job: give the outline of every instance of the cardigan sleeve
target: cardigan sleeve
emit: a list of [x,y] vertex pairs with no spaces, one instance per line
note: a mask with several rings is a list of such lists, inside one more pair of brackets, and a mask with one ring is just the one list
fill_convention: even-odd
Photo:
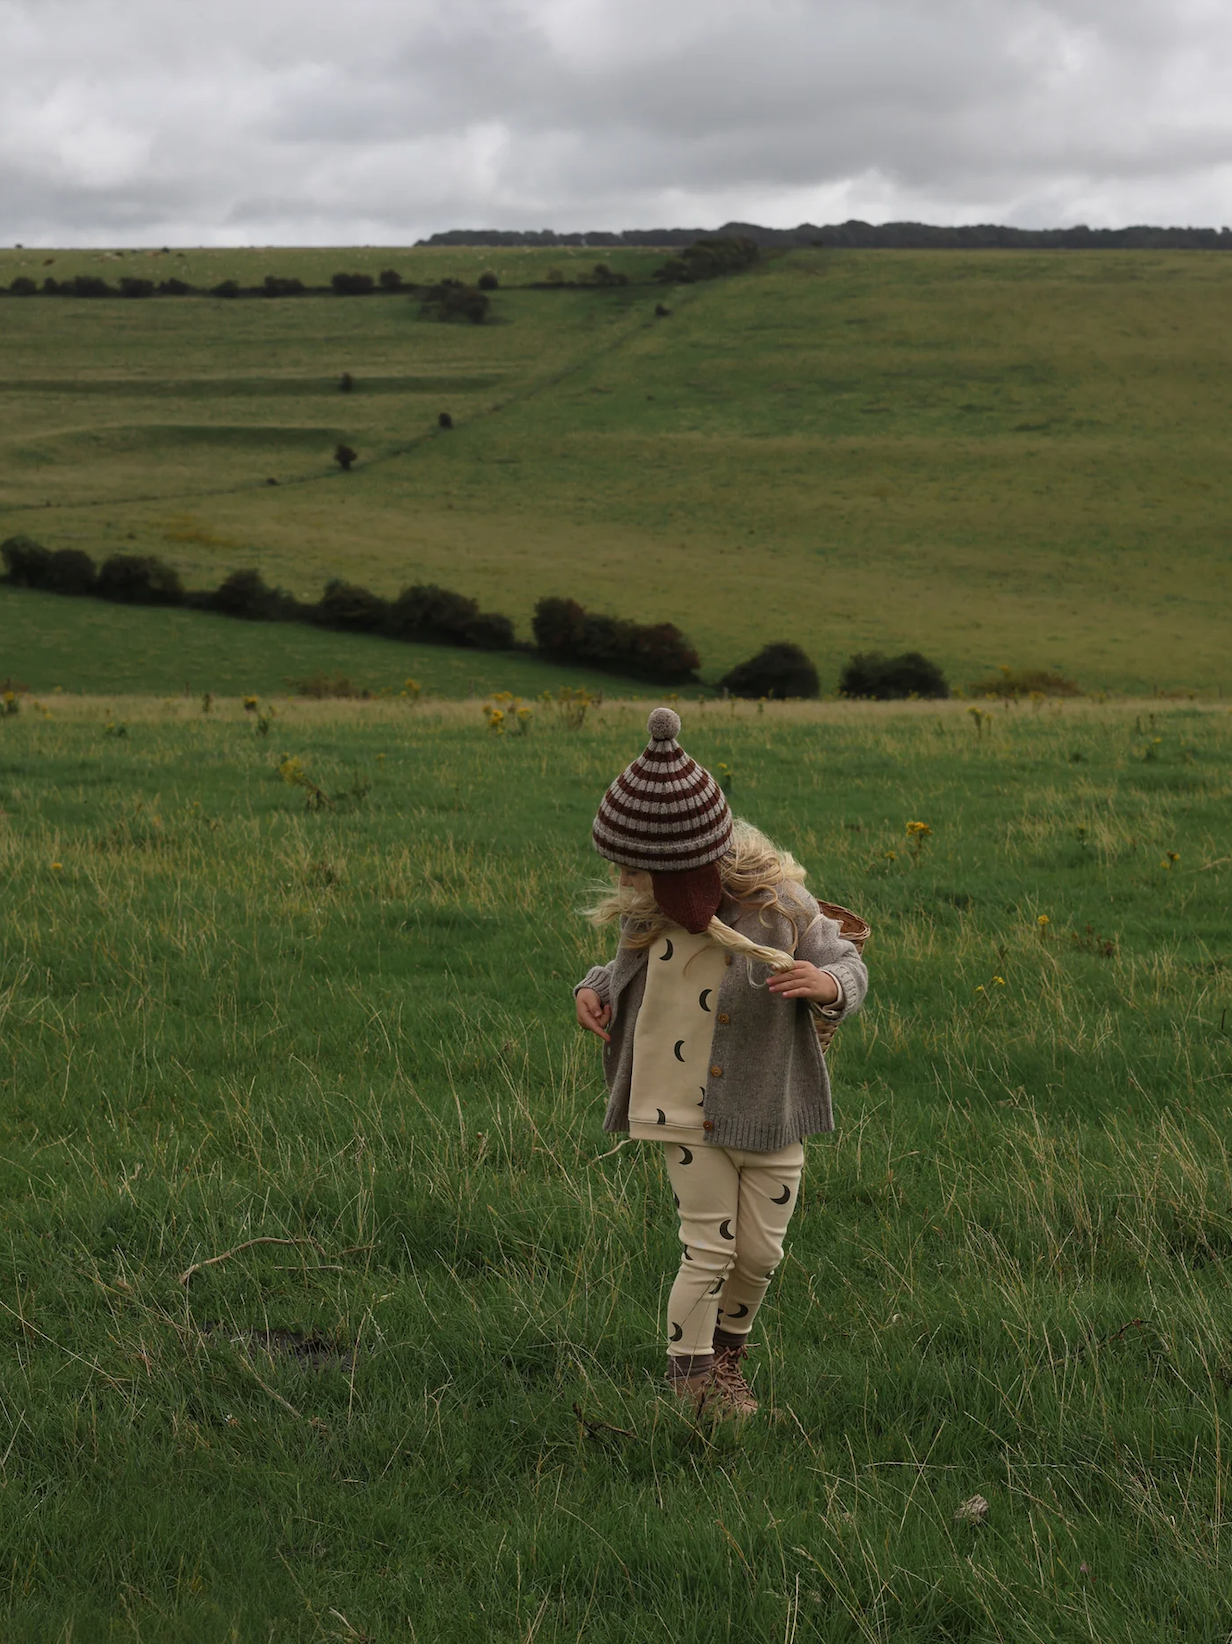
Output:
[[588,988],[594,991],[600,999],[602,1005],[606,1007],[610,1004],[610,987],[613,962],[607,964],[593,966],[581,981],[576,984],[573,990],[575,999],[581,988]]
[[796,950],[797,957],[808,961],[830,973],[840,987],[840,1000],[826,1008],[826,1019],[840,1022],[860,1008],[867,991],[868,981],[867,970],[854,944],[842,936],[838,923],[819,912],[801,935]]

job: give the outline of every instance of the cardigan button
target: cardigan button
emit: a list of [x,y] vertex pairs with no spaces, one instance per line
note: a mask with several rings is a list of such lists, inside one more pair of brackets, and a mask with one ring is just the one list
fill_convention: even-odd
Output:
[[733,962],[733,956],[729,953],[725,955],[725,965],[730,967]]
[[718,1023],[722,1025],[728,1025],[730,1021],[730,1016],[726,1013],[720,1013],[717,1018]]
[[717,1065],[712,1065],[709,1070],[711,1076],[717,1078],[722,1076],[723,1068]]
[[713,1130],[714,1126],[712,1121],[706,1119],[703,1123],[703,1130],[708,1132]]

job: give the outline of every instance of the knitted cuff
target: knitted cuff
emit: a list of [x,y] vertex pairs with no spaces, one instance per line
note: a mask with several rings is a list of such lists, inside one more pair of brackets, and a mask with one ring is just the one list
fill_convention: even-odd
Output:
[[610,1002],[610,977],[609,968],[605,966],[593,966],[584,977],[573,989],[574,997],[583,988],[589,988],[598,995],[602,1004],[606,1007]]
[[748,1342],[748,1333],[740,1334],[716,1326],[713,1338],[713,1345],[716,1350],[721,1349],[745,1346]]
[[691,1355],[669,1355],[667,1376],[670,1381],[675,1382],[687,1379],[712,1367],[714,1359],[713,1352]]

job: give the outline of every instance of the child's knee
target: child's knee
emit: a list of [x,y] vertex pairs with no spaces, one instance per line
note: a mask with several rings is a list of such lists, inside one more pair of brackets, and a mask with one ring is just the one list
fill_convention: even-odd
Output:
[[692,1267],[716,1277],[726,1277],[737,1264],[737,1252],[733,1244],[719,1245],[712,1243],[706,1235],[690,1237],[688,1229],[682,1229],[680,1235],[682,1250],[682,1270]]
[[769,1279],[783,1258],[783,1236],[776,1236],[761,1228],[741,1229],[736,1254],[736,1267],[748,1276],[760,1280]]

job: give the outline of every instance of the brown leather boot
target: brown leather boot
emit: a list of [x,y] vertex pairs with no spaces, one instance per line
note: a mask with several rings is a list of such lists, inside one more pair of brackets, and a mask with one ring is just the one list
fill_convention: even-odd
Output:
[[743,1361],[748,1351],[747,1343],[736,1345],[716,1344],[712,1377],[714,1387],[726,1414],[742,1420],[757,1414],[759,1406],[743,1373]]
[[670,1358],[666,1378],[670,1390],[680,1401],[691,1405],[695,1414],[722,1414],[722,1402],[714,1380],[716,1356],[700,1355],[696,1359],[688,1360]]

